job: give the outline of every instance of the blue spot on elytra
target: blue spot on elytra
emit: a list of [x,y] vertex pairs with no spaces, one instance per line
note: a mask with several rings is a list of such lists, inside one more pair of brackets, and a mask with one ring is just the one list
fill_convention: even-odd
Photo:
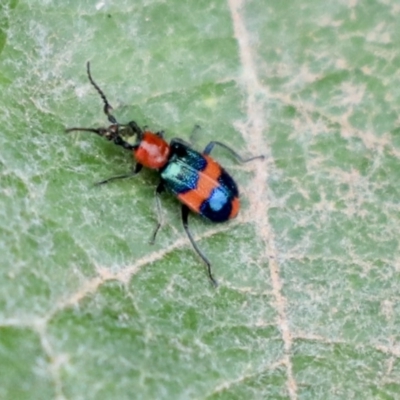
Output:
[[210,208],[215,211],[217,211],[221,210],[223,206],[227,203],[228,199],[225,192],[223,191],[221,187],[216,187],[212,192],[208,200]]

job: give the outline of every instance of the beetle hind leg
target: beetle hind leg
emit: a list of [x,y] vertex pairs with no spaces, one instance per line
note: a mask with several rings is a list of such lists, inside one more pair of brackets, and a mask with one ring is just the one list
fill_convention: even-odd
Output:
[[188,237],[194,249],[206,265],[209,278],[214,287],[217,287],[218,285],[217,281],[214,278],[211,271],[211,263],[199,248],[193,238],[191,233],[189,229],[188,223],[189,209],[186,205],[182,205],[181,212],[183,226]]
[[137,163],[132,169],[130,173],[125,174],[111,177],[101,181],[95,183],[96,187],[97,186],[103,185],[115,180],[124,179],[128,178],[133,177],[138,174],[141,170],[142,168],[142,164]]

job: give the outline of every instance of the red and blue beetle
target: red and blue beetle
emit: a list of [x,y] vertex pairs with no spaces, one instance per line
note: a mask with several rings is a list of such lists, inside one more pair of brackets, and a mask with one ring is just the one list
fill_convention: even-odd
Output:
[[161,207],[159,195],[166,190],[175,195],[181,203],[181,215],[184,229],[194,249],[207,266],[208,275],[213,285],[217,287],[217,282],[212,275],[210,262],[197,245],[188,227],[188,216],[190,210],[216,223],[224,222],[237,216],[240,207],[238,187],[232,177],[209,155],[216,145],[225,149],[240,162],[244,163],[264,156],[260,156],[244,159],[230,147],[218,141],[211,141],[201,153],[191,148],[189,144],[179,138],[175,138],[169,143],[164,140],[164,131],[153,132],[146,129],[142,130],[134,120],[126,124],[120,124],[111,113],[112,109],[104,93],[92,78],[88,61],[87,66],[88,78],[103,100],[104,106],[103,110],[111,124],[108,128],[89,128],[75,127],[67,129],[66,132],[79,131],[92,132],[128,150],[132,151],[136,164],[130,173],[109,178],[97,183],[104,184],[114,180],[127,178],[137,175],[143,167],[159,171],[160,181],[156,189],[156,199],[158,219],[157,225],[152,236],[151,243],[154,243],[158,231],[161,226]]

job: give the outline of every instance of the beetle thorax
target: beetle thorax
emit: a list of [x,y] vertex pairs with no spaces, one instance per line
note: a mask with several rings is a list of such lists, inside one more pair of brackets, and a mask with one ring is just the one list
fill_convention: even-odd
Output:
[[168,161],[170,151],[169,144],[160,136],[154,133],[147,131],[145,131],[141,140],[138,146],[134,151],[134,155],[137,162],[148,168],[153,169],[158,169],[163,167]]

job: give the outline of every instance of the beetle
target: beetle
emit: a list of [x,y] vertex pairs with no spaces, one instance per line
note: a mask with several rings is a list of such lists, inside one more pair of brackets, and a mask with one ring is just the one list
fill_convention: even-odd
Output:
[[206,265],[209,279],[214,286],[218,285],[212,274],[210,261],[198,247],[189,229],[188,220],[190,210],[215,223],[222,223],[237,216],[240,207],[238,186],[233,179],[218,162],[213,159],[210,154],[216,145],[226,150],[239,162],[244,163],[257,159],[264,159],[263,155],[244,159],[232,148],[218,141],[211,141],[201,153],[193,149],[190,144],[178,138],[172,139],[169,143],[165,140],[163,131],[155,132],[145,129],[141,129],[135,121],[124,124],[119,123],[112,113],[112,108],[103,92],[91,76],[90,62],[87,62],[87,74],[90,82],[100,96],[104,105],[103,110],[111,124],[107,127],[95,128],[73,127],[65,130],[66,132],[81,131],[94,133],[132,152],[136,163],[129,173],[112,177],[99,182],[99,186],[115,180],[136,176],[144,167],[158,171],[161,180],[155,190],[157,211],[157,224],[150,241],[153,244],[161,225],[161,213],[160,194],[167,190],[177,197],[181,203],[181,217],[184,229],[194,249]]

